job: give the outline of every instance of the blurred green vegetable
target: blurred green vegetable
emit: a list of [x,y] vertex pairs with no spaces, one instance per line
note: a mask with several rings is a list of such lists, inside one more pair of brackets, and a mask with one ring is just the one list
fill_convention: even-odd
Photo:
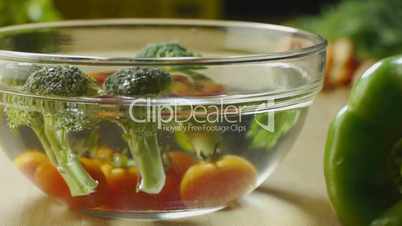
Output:
[[323,10],[321,15],[317,17],[310,17],[299,20],[297,25],[302,28],[321,34],[330,41],[340,38],[350,38],[356,46],[358,57],[363,58],[380,58],[395,54],[402,53],[402,31],[401,27],[402,15],[402,0],[347,0],[334,7]]
[[54,5],[52,0],[0,0],[0,26],[18,24],[32,22],[50,21],[60,19],[60,15],[54,6]]
[[247,135],[251,140],[251,148],[262,148],[268,150],[275,146],[281,137],[289,131],[296,123],[299,117],[300,113],[298,110],[286,110],[288,111],[276,112],[274,115],[274,128],[272,132],[263,127],[262,125],[268,125],[269,121],[268,113],[257,114],[254,119],[247,134]]

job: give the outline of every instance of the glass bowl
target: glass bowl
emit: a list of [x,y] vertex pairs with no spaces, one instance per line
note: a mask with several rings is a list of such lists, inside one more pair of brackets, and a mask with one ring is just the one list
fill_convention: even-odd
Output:
[[200,215],[218,210],[255,189],[270,175],[291,147],[300,132],[309,107],[322,86],[326,42],[319,36],[288,27],[255,23],[193,20],[127,19],[120,20],[73,21],[15,26],[0,29],[0,81],[1,113],[0,144],[2,149],[22,172],[46,194],[68,205],[72,209],[102,217],[122,217],[144,219],[169,219]]

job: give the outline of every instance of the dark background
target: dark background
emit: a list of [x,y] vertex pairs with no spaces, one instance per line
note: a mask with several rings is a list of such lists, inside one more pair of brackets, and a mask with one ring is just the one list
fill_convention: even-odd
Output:
[[98,18],[139,17],[150,17],[187,18],[218,19],[243,20],[270,22],[280,22],[284,20],[288,20],[303,15],[316,15],[322,8],[340,1],[338,0],[278,0],[274,1],[264,0],[113,0],[54,0],[55,6],[61,12],[63,19]]
[[245,20],[254,20],[258,21],[273,20],[281,20],[290,18],[302,15],[313,15],[319,13],[320,8],[326,7],[331,4],[339,2],[338,0],[278,0],[274,1],[264,0],[260,1],[256,0],[224,0],[223,3],[223,17],[228,19]]

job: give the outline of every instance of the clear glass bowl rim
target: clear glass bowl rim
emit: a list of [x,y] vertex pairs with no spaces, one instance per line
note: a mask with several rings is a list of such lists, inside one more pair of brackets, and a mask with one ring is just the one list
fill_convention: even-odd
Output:
[[314,42],[313,46],[272,53],[265,53],[218,57],[192,57],[170,58],[158,58],[118,57],[108,57],[88,56],[57,54],[35,53],[4,50],[0,50],[0,59],[11,60],[34,63],[69,63],[73,64],[129,66],[136,65],[156,65],[199,64],[224,64],[250,62],[271,61],[303,57],[307,55],[322,51],[326,48],[327,43],[325,39],[319,35],[298,29],[280,25],[252,22],[229,21],[219,20],[170,19],[102,19],[100,20],[75,20],[44,23],[37,23],[21,25],[17,25],[0,28],[0,36],[9,33],[17,32],[25,30],[38,29],[74,27],[97,27],[119,25],[159,26],[186,26],[199,27],[212,26],[217,28],[222,27],[263,29],[282,32],[297,35],[303,38]]
[[[55,54],[25,52],[6,50],[0,49],[0,60],[30,63],[55,64],[66,64],[100,66],[137,66],[184,65],[188,64],[207,65],[219,65],[261,62],[276,62],[280,63],[281,60],[287,60],[301,58],[319,53],[325,51],[327,45],[327,41],[319,35],[291,27],[264,23],[235,21],[215,20],[181,19],[139,19],[104,19],[82,20],[69,20],[65,21],[16,25],[0,28],[0,35],[10,34],[26,30],[56,28],[74,28],[130,25],[147,26],[179,26],[204,27],[206,26],[220,28],[246,28],[265,29],[275,31],[280,31],[301,37],[314,43],[313,45],[307,47],[272,53],[247,54],[243,55],[219,57],[204,57],[156,58],[116,57],[85,56],[79,55]],[[267,99],[288,98],[288,97],[304,95],[313,96],[321,89],[322,81],[315,81],[304,86],[290,90],[285,90],[267,93],[222,95],[218,96],[198,97],[173,97],[153,98],[153,104],[169,104],[175,102],[182,102],[200,104],[243,103]],[[139,98],[122,98],[118,97],[114,98],[80,97],[61,97],[41,96],[22,93],[12,89],[6,89],[0,88],[0,93],[13,94],[36,98],[73,102],[115,104],[131,104],[132,100]]]

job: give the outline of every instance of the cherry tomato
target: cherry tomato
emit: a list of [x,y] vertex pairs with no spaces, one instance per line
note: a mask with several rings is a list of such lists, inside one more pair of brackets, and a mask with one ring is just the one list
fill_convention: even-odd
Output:
[[111,191],[117,193],[131,193],[131,192],[136,190],[137,184],[139,180],[139,178],[137,170],[133,167],[128,169],[120,168],[113,168],[111,165],[107,164],[101,167],[106,176],[108,186]]
[[181,198],[186,206],[193,207],[202,207],[221,206],[227,204],[228,202],[236,199],[250,190],[255,186],[256,178],[256,169],[252,164],[243,158],[232,155],[227,155],[215,162],[202,162],[195,165],[188,169],[183,178],[180,186],[181,192]]
[[37,169],[34,176],[34,180],[37,184],[41,190],[50,196],[61,199],[63,199],[69,196],[69,190],[63,179],[57,170],[50,162],[51,161],[47,161],[43,163],[37,168]]
[[42,163],[48,160],[45,154],[36,150],[29,150],[19,155],[15,158],[14,162],[17,168],[28,177],[28,178],[33,179],[35,172],[41,163]]
[[115,71],[95,71],[93,72],[89,72],[87,73],[89,77],[90,77],[96,80],[97,84],[99,85],[103,85],[103,84],[108,76],[112,74]]
[[97,148],[95,155],[95,158],[104,161],[112,161],[114,150],[107,146],[105,146],[104,145]]

